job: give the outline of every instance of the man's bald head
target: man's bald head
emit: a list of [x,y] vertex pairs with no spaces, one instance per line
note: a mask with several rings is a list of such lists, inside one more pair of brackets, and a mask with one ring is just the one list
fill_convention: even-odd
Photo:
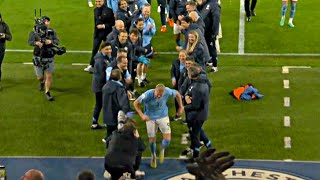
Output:
[[45,179],[43,173],[40,171],[35,169],[31,169],[27,171],[24,176],[21,177],[21,180],[43,180]]
[[115,23],[115,28],[119,31],[126,29],[125,28],[124,22],[121,20],[116,20]]
[[189,17],[194,21],[192,22],[197,22],[199,17],[198,13],[195,11],[193,11],[189,13]]

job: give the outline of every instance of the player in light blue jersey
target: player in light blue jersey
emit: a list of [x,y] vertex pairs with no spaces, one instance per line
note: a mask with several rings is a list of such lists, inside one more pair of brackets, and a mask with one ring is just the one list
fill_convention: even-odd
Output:
[[[296,9],[296,5],[298,0],[290,0],[291,1],[291,5],[290,16],[288,23],[288,26],[293,28],[294,27],[293,20],[295,13]],[[283,26],[285,23],[285,17],[288,4],[288,2],[289,0],[282,0],[282,6],[281,10],[282,18],[281,16],[280,26]]]
[[[175,97],[179,105],[179,109],[177,115],[181,116],[184,110],[181,96],[179,92],[175,90],[166,87],[162,84],[158,84],[155,89],[151,89],[142,94],[139,98],[134,101],[134,106],[137,112],[140,116],[142,120],[146,122],[147,131],[149,139],[151,154],[151,165],[152,169],[157,167],[156,153],[156,134],[158,127],[163,135],[162,145],[160,151],[159,160],[162,164],[164,160],[164,152],[166,148],[169,144],[171,139],[171,134],[170,121],[168,115],[168,111],[167,102],[170,97]],[[144,104],[144,111],[143,113],[140,107],[140,104]]]

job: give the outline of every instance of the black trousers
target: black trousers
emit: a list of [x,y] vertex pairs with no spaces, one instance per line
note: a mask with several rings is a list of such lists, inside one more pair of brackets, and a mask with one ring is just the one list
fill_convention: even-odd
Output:
[[205,39],[209,52],[210,55],[212,59],[211,60],[213,64],[214,67],[217,67],[218,60],[216,47],[215,40],[213,36],[212,32],[205,32]]
[[117,130],[117,125],[112,126],[114,125],[107,125],[106,130],[107,128],[107,134],[106,139],[112,135],[113,131]]
[[97,124],[98,122],[99,117],[102,107],[102,92],[96,92],[95,95],[95,99],[96,101],[93,113],[93,117],[96,121]]
[[106,37],[102,38],[100,37],[96,37],[95,39],[94,37],[93,44],[92,54],[91,57],[90,64],[93,68],[94,64],[94,57],[98,51],[102,42],[106,40]]
[[250,0],[245,0],[245,8],[246,16],[249,17],[251,16],[251,12],[254,11],[257,1],[258,0],[252,0],[251,4],[251,8],[250,5]]
[[2,63],[4,58],[5,52],[5,47],[2,45],[0,45],[0,80],[1,82],[2,69],[1,71]]
[[[210,141],[208,137],[202,128],[204,121],[194,120],[190,120],[192,121],[188,121],[187,124],[189,128],[189,131],[191,142],[190,148],[194,150],[197,148],[198,150],[201,146],[200,140],[201,141],[203,141],[205,145]],[[194,157],[198,157],[199,154],[194,153]]]
[[165,12],[167,1],[165,0],[157,0],[158,4],[159,7],[160,5],[160,17],[162,26],[166,25],[166,17]]

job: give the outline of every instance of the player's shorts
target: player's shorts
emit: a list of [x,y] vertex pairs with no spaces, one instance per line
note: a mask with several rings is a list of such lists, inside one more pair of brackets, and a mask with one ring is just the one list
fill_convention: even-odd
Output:
[[171,133],[170,122],[169,118],[167,115],[166,117],[154,120],[152,120],[146,121],[147,133],[149,138],[156,137],[156,135],[158,128],[159,128],[162,134],[169,134]]
[[182,33],[181,32],[181,30],[179,30],[178,25],[175,23],[174,22],[173,33],[174,35]]
[[42,63],[40,65],[36,66],[34,66],[35,73],[37,77],[43,77],[43,76],[45,72],[54,73],[54,58],[42,58],[41,61]]

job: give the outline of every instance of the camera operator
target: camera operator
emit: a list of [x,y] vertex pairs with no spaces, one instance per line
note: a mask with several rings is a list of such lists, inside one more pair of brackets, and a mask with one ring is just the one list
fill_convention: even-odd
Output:
[[1,69],[1,65],[4,58],[5,52],[5,42],[7,41],[11,41],[12,39],[11,33],[10,32],[9,27],[4,21],[3,23],[2,17],[0,12],[0,82],[1,80],[1,73],[2,75]]
[[[54,100],[50,93],[50,89],[52,82],[53,75],[54,69],[54,56],[57,52],[56,47],[59,43],[59,40],[56,33],[53,29],[49,27],[50,23],[50,18],[44,15],[35,26],[34,30],[29,35],[29,45],[34,46],[34,50],[33,52],[34,56],[33,59],[34,67],[37,78],[40,82],[40,91],[43,91],[45,88],[45,95],[49,102]],[[43,78],[45,74],[45,79]]]

